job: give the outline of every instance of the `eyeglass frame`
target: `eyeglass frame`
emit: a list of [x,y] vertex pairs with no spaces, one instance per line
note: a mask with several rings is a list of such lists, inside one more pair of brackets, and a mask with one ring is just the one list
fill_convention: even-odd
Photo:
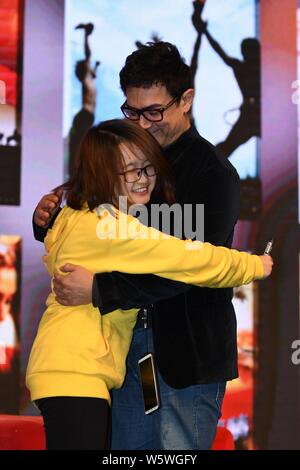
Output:
[[[124,176],[126,184],[127,183],[134,183],[140,180],[143,174],[143,173],[149,178],[157,175],[157,173],[154,166],[151,163],[141,168],[134,168],[130,170],[128,170],[124,172],[117,173],[117,175],[121,175]],[[126,173],[133,171],[135,170],[140,170],[140,176],[134,181],[127,181],[126,177]],[[151,166],[154,168],[155,172],[153,175],[148,175],[147,172],[147,168],[149,167]]]
[[[159,108],[151,108],[151,106],[139,109],[132,107],[128,106],[127,102],[126,100],[120,108],[122,112],[126,119],[136,122],[140,120],[140,116],[142,115],[147,121],[152,122],[161,122],[163,119],[163,113],[168,109],[177,101],[181,98],[175,97],[168,103],[166,105]],[[161,119],[157,120],[152,120],[146,117],[144,114],[145,111],[156,111],[160,113],[161,115]],[[125,115],[124,109],[128,109],[134,111],[138,115],[137,119],[132,119]]]

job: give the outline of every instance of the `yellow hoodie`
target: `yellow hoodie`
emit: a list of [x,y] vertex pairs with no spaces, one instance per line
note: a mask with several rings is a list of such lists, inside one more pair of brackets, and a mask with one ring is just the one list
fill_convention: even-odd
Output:
[[[45,240],[47,255],[43,258],[51,277],[65,262],[79,265],[94,273],[116,271],[139,274],[152,273],[164,277],[200,286],[217,287],[231,287],[244,284],[263,277],[263,265],[258,256],[214,246],[208,243],[185,241],[165,235],[151,227],[144,226],[137,219],[116,210],[114,215],[106,210],[90,212],[86,205],[81,211],[76,211],[66,206],[60,213]],[[97,397],[110,400],[109,389],[121,387],[125,376],[125,362],[128,352],[136,319],[137,309],[124,311],[118,310],[102,317],[98,309],[91,304],[79,306],[63,306],[56,302],[54,293],[51,292],[46,302],[47,308],[42,317],[31,352],[26,377],[26,382],[33,400],[46,397],[65,396]]]

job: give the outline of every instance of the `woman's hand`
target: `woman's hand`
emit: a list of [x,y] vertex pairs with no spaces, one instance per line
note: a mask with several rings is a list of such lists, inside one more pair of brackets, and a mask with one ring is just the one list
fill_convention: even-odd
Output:
[[269,276],[271,274],[273,266],[273,259],[268,255],[261,255],[260,258],[263,264],[264,270],[264,276],[265,278]]

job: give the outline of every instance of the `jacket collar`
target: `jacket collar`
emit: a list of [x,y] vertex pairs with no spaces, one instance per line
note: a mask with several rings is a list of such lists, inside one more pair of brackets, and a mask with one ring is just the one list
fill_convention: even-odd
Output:
[[191,127],[182,134],[180,135],[178,139],[167,146],[163,148],[163,152],[167,159],[171,164],[175,162],[180,155],[184,152],[195,139],[199,138],[199,134],[195,127],[192,124]]

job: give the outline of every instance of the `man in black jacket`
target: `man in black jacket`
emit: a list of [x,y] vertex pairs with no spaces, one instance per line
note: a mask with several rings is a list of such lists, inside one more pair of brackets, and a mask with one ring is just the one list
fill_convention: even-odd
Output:
[[[119,273],[92,274],[79,266],[67,265],[63,269],[69,276],[56,276],[54,281],[57,298],[62,304],[75,305],[93,302],[103,314],[118,308],[142,307],[135,329],[127,363],[127,374],[123,388],[113,391],[112,424],[112,449],[209,449],[214,439],[227,381],[237,377],[236,318],[231,300],[232,294],[231,289],[212,289],[190,286],[149,275],[130,275]],[[176,202],[180,204],[204,204],[204,239],[216,245],[231,246],[234,228],[239,212],[239,176],[228,160],[218,156],[214,147],[199,135],[195,128],[190,125],[189,114],[193,98],[190,71],[175,46],[168,43],[149,43],[130,55],[120,73],[121,87],[127,99],[121,108],[126,118],[135,120],[156,138],[163,148],[164,154],[174,170],[176,183]],[[153,350],[158,367],[158,376],[161,398],[161,409],[145,416],[137,361],[145,354]],[[39,204],[34,215],[36,238],[42,240],[46,232],[45,228],[37,227],[47,224],[52,210],[60,197],[46,195]]]

